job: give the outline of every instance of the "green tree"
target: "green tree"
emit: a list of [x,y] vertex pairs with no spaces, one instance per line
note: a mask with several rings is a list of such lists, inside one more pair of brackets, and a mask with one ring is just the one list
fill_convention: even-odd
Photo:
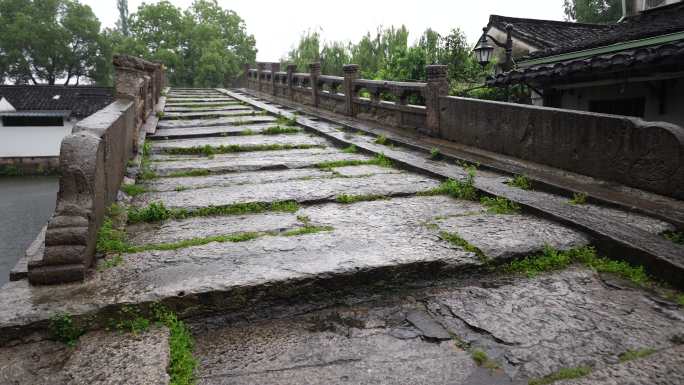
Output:
[[567,20],[585,23],[613,23],[618,21],[622,15],[622,0],[564,0],[564,11]]
[[125,36],[129,36],[129,27],[128,23],[129,19],[128,0],[117,0],[117,8],[119,12],[119,19],[117,23],[117,27],[121,32]]
[[90,77],[96,63],[96,57],[101,54],[100,24],[90,7],[71,0],[0,0],[0,50],[4,55],[4,77],[12,78],[17,83],[21,83],[45,81],[49,84],[55,84],[58,79],[66,79],[66,85],[75,77],[77,83],[82,76]]

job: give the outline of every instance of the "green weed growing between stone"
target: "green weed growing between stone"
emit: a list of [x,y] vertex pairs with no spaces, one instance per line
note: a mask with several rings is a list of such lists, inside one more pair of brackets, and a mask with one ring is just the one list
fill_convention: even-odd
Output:
[[171,178],[172,177],[193,177],[206,176],[210,175],[211,171],[207,169],[191,169],[193,170],[184,171],[180,171],[171,173],[166,176],[167,177]]
[[352,153],[356,153],[358,152],[358,148],[354,145],[353,144],[343,149],[342,152],[345,153],[351,154]]
[[115,229],[111,218],[108,217],[104,219],[103,223],[98,232],[98,236],[96,242],[96,249],[98,253],[102,253],[125,252],[127,246],[126,245],[125,233],[123,231]]
[[474,180],[476,171],[474,167],[469,167],[467,170],[467,177],[463,180],[458,180],[450,179],[441,183],[439,187],[428,191],[417,194],[421,196],[446,195],[450,196],[454,198],[475,201],[478,199],[478,194],[474,184]]
[[481,204],[486,207],[487,211],[494,214],[498,214],[509,215],[519,213],[521,209],[517,203],[511,201],[506,198],[502,197],[482,197],[480,201]]
[[591,373],[592,369],[589,367],[582,366],[584,367],[568,368],[563,368],[556,372],[538,379],[529,380],[528,385],[546,385],[551,384],[558,381],[564,380],[575,379],[580,378],[586,376]]
[[81,336],[85,333],[85,329],[79,326],[74,320],[72,316],[66,313],[60,313],[51,317],[49,321],[49,331],[51,338],[64,343],[70,346],[75,346]]
[[143,194],[143,193],[147,192],[147,190],[144,186],[136,184],[127,184],[121,186],[121,190],[128,195],[132,197]]
[[382,167],[390,168],[393,167],[393,162],[383,154],[377,154],[373,159],[361,160],[346,160],[323,162],[317,164],[314,166],[320,169],[329,171],[335,168],[351,166],[370,165],[376,165]]
[[438,148],[432,148],[430,151],[430,156],[429,158],[436,161],[444,159],[443,158],[443,156],[441,152]]
[[626,362],[646,357],[651,355],[656,352],[656,349],[645,348],[644,349],[630,350],[623,353],[619,355],[620,362]]
[[674,231],[667,231],[662,234],[664,238],[669,240],[677,244],[684,245],[684,232]]
[[516,175],[508,184],[511,186],[516,187],[523,190],[531,190],[532,188],[532,183],[526,176],[522,175]]
[[440,233],[440,237],[444,240],[457,246],[468,252],[474,253],[480,260],[485,261],[489,259],[481,250],[464,239],[459,235],[455,233],[450,233],[444,231]]
[[129,223],[133,224],[144,222],[150,223],[159,222],[170,219],[183,219],[191,217],[217,216],[238,215],[258,213],[271,211],[276,212],[296,212],[299,208],[298,203],[294,201],[278,201],[280,202],[264,203],[257,202],[251,203],[244,203],[221,206],[212,206],[199,208],[195,210],[179,209],[167,209],[162,202],[154,202],[145,207],[129,209],[128,216]]
[[387,145],[388,144],[388,140],[385,135],[381,135],[377,137],[374,142],[377,144],[383,145]]
[[265,129],[261,131],[262,134],[267,135],[272,135],[291,134],[298,133],[302,131],[298,128],[289,126],[283,127],[279,125],[275,126],[272,126]]
[[583,192],[577,192],[573,194],[573,198],[569,200],[569,203],[573,205],[583,205],[587,203],[587,194]]
[[194,373],[198,364],[197,359],[193,356],[194,342],[190,331],[184,323],[178,319],[177,315],[164,307],[160,305],[153,307],[153,312],[155,321],[167,327],[170,334],[169,341],[171,361],[168,370],[171,385],[189,385],[194,383]]
[[345,194],[341,194],[336,197],[336,202],[343,204],[350,204],[358,202],[366,201],[370,201],[385,200],[390,198],[384,195],[370,194],[353,195]]
[[282,115],[278,115],[277,120],[277,124],[281,126],[288,126],[292,127],[297,125],[297,117],[295,114],[292,118],[288,118]]
[[491,370],[499,369],[499,364],[494,361],[490,359],[486,352],[479,350],[471,350],[471,356],[477,365]]
[[149,142],[145,141],[142,146],[143,152],[142,154],[140,174],[139,173],[138,179],[141,181],[149,180],[157,178],[157,175],[155,171],[151,169],[150,161],[151,149],[151,145]]
[[203,155],[207,156],[219,154],[247,152],[270,151],[292,150],[301,149],[322,148],[326,147],[322,145],[302,144],[257,144],[253,145],[228,145],[212,146],[208,145],[185,148],[169,148],[164,150],[166,154],[177,155]]

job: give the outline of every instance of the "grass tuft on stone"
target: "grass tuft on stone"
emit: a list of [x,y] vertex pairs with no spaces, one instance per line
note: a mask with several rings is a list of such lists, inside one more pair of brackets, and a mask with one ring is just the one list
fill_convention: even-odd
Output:
[[440,237],[444,240],[457,246],[468,252],[474,253],[479,259],[483,261],[487,261],[488,257],[481,250],[464,239],[460,235],[456,233],[450,233],[444,231],[440,233]]
[[521,209],[517,203],[511,201],[506,198],[502,197],[482,197],[480,201],[481,204],[486,207],[486,208],[489,213],[498,214],[508,215],[515,214],[519,213]]
[[343,153],[356,153],[358,152],[358,148],[354,145],[353,144],[347,147],[342,150]]
[[71,315],[66,313],[60,313],[51,317],[49,321],[49,331],[51,338],[64,343],[71,347],[75,346],[81,336],[85,333],[85,329],[78,325]]
[[621,363],[622,363],[646,357],[651,355],[657,351],[657,350],[649,348],[643,348],[645,349],[630,350],[623,353],[619,355],[619,359]]
[[438,148],[433,148],[430,150],[430,154],[429,159],[437,161],[443,159],[443,156],[441,152]]
[[528,385],[546,385],[551,384],[558,381],[564,380],[575,379],[580,378],[586,376],[591,373],[592,369],[590,367],[582,366],[583,367],[569,368],[563,368],[556,372],[543,377],[538,379],[533,379],[528,382]]
[[469,167],[467,177],[463,180],[458,180],[450,179],[441,183],[439,187],[428,191],[417,194],[423,196],[444,195],[448,195],[454,198],[475,201],[478,199],[478,194],[474,185],[475,169]]
[[531,190],[532,188],[532,182],[524,175],[516,175],[508,184],[511,186],[516,187],[523,190]]
[[488,355],[484,351],[480,350],[471,350],[471,356],[477,365],[488,369],[493,370],[498,369],[500,366],[494,361],[490,359]]
[[370,165],[376,165],[382,167],[390,168],[393,167],[392,161],[382,154],[377,154],[373,159],[361,160],[346,160],[323,162],[317,164],[314,166],[322,170],[330,171],[335,168],[351,166]]
[[170,148],[164,149],[164,152],[171,155],[202,155],[209,156],[217,154],[248,152],[269,151],[291,150],[300,149],[322,148],[326,147],[322,145],[300,144],[257,144],[253,145],[227,145],[213,146],[209,145],[201,146],[197,146],[186,148]]
[[298,133],[302,131],[298,128],[290,126],[288,126],[282,127],[284,126],[276,125],[278,126],[272,126],[265,129],[261,131],[262,134],[267,135],[272,135],[291,134]]
[[374,142],[377,144],[383,145],[387,145],[388,144],[388,140],[385,135],[381,135],[377,137]]
[[684,232],[678,231],[667,231],[662,234],[664,238],[673,242],[677,244],[684,245]]
[[153,312],[155,321],[167,327],[170,334],[169,341],[171,361],[167,371],[170,376],[170,385],[189,385],[195,383],[195,371],[198,365],[197,359],[193,356],[194,342],[191,332],[183,322],[178,319],[177,315],[161,305],[158,305],[153,308]]
[[335,229],[331,226],[316,226],[308,224],[300,228],[295,229],[284,232],[282,235],[288,237],[304,235],[317,233],[324,232],[329,232]]
[[217,216],[238,215],[258,213],[271,211],[276,212],[296,212],[299,208],[299,204],[294,201],[278,201],[280,202],[264,203],[259,202],[247,203],[243,203],[221,206],[211,206],[199,208],[195,210],[179,209],[167,209],[162,202],[154,202],[145,207],[139,208],[130,208],[128,214],[128,219],[131,224],[146,222],[151,223],[159,222],[170,219],[183,219],[191,217]]
[[577,248],[565,251],[559,251],[547,246],[546,246],[541,254],[514,261],[502,267],[503,272],[524,274],[530,277],[534,277],[544,272],[555,271],[564,269],[573,264],[578,263],[590,268],[600,273],[605,273],[614,274],[641,286],[647,284],[650,280],[643,267],[644,266],[635,267],[626,262],[622,261],[613,260],[603,257],[599,257],[593,247],[587,247]]
[[292,118],[288,118],[280,114],[277,118],[277,124],[283,126],[287,126],[292,127],[297,126],[296,116],[295,114]]
[[336,202],[343,204],[352,204],[358,202],[366,201],[370,201],[385,200],[390,198],[384,195],[368,194],[357,195],[341,194],[336,197]]
[[577,205],[583,205],[587,203],[587,199],[588,195],[586,193],[582,192],[577,192],[573,194],[573,198],[569,200],[568,204]]
[[207,176],[211,174],[210,170],[206,169],[191,169],[193,170],[184,171],[180,171],[171,173],[164,177],[194,177]]
[[127,247],[125,232],[115,229],[111,218],[107,217],[104,220],[98,232],[98,236],[96,242],[96,251],[99,253],[124,253]]
[[127,184],[121,186],[121,190],[128,195],[132,197],[143,194],[143,193],[147,192],[147,190],[144,186],[136,184]]

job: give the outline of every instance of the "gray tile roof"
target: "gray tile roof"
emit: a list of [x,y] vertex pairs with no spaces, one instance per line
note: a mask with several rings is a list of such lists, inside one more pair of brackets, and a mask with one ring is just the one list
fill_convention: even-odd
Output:
[[112,87],[74,86],[22,85],[18,86],[10,85],[0,85],[0,98],[4,97],[16,110],[21,111],[37,110],[41,111],[70,110],[73,117],[83,118],[92,114],[114,101]]

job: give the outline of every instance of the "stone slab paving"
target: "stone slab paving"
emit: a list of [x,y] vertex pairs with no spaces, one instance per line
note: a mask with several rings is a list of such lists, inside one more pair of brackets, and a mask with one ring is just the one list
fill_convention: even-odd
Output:
[[203,169],[217,173],[264,170],[309,168],[321,163],[329,161],[362,160],[370,159],[366,155],[345,153],[337,149],[323,148],[313,148],[298,150],[252,152],[229,154],[218,154],[211,158],[197,156],[153,155],[151,167],[159,175],[168,175],[178,172],[184,172],[197,169]]
[[246,116],[227,117],[208,119],[190,119],[170,120],[160,121],[157,127],[160,129],[167,128],[200,127],[228,125],[230,124],[239,125],[269,122],[274,122],[278,119],[272,116],[251,116]]
[[431,178],[412,174],[388,174],[384,175],[373,175],[365,177],[293,180],[263,184],[249,184],[236,186],[218,187],[209,187],[197,190],[150,192],[139,195],[133,201],[133,206],[142,207],[154,202],[163,202],[167,208],[183,208],[192,210],[203,207],[255,202],[295,201],[301,203],[315,203],[323,201],[334,201],[337,197],[345,194],[352,195],[405,196],[427,191],[439,186],[439,182]]
[[[235,173],[210,175],[203,177],[176,177],[160,178],[149,181],[142,184],[150,191],[175,191],[180,187],[188,189],[195,189],[215,187],[221,187],[238,186],[248,184],[259,185],[259,184],[279,182],[281,183],[293,180],[329,178],[337,176],[333,171],[327,171],[309,168],[301,169],[251,172],[250,171]],[[385,173],[385,170],[399,172],[395,170],[377,167],[379,168],[367,171],[366,175]]]
[[200,112],[225,111],[242,110],[246,108],[246,106],[241,104],[233,104],[231,105],[214,106],[198,107],[166,107],[164,110],[166,114],[182,112],[191,112],[189,113]]
[[224,137],[193,139],[181,139],[152,142],[151,149],[153,153],[160,153],[174,149],[187,149],[195,147],[212,146],[216,147],[221,146],[245,146],[274,145],[295,146],[299,145],[310,146],[325,146],[330,144],[327,139],[317,136],[302,134],[271,135],[252,135]]
[[162,122],[167,120],[182,119],[214,118],[222,117],[239,116],[243,116],[252,113],[257,113],[254,109],[248,107],[242,106],[242,108],[236,108],[228,110],[202,111],[171,112],[165,113],[162,119]]
[[243,125],[231,125],[219,126],[199,127],[175,128],[158,129],[154,135],[147,137],[150,139],[176,139],[185,138],[221,136],[237,135],[241,135],[247,132],[259,133],[266,129],[275,125],[273,122],[266,122],[268,123]]
[[[561,369],[585,365],[595,368],[596,373],[578,384],[652,384],[647,381],[628,382],[627,373],[634,379],[657,379],[656,384],[678,384],[684,373],[681,347],[672,342],[684,333],[684,313],[662,305],[637,290],[609,288],[594,272],[578,268],[532,278],[510,277],[490,278],[372,297],[337,298],[337,305],[327,309],[302,312],[296,306],[273,320],[244,321],[237,317],[206,319],[193,323],[200,362],[199,384],[371,384],[527,384],[527,380],[548,375]],[[670,356],[661,360],[655,356],[626,364],[618,364],[618,356],[626,351],[645,348],[661,349]],[[484,370],[475,365],[469,351],[483,350],[498,369]],[[630,373],[624,366],[635,368]]]
[[168,338],[169,334],[167,328],[153,328],[138,335],[126,333],[97,331],[89,333],[81,337],[76,346],[72,348],[60,342],[41,340],[11,347],[0,348],[0,383],[4,385],[105,385],[128,384],[165,385],[169,383],[169,375],[165,372],[170,361]]

